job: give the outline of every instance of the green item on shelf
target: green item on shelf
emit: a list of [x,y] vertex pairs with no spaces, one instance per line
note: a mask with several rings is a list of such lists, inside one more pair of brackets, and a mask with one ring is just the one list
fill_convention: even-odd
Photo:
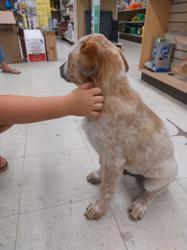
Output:
[[133,34],[137,34],[137,28],[135,27],[131,27],[130,29],[130,33]]
[[138,19],[138,21],[144,21],[145,17],[145,14],[138,14],[136,15]]

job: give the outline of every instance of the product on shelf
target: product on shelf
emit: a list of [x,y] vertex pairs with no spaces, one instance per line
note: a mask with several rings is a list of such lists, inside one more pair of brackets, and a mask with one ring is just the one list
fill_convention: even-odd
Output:
[[130,34],[137,34],[137,28],[135,27],[131,27],[130,30]]
[[171,57],[173,49],[174,44],[173,44],[166,39],[164,38],[156,38],[154,42],[152,52],[152,57],[151,61],[145,63],[145,67],[155,72],[168,72],[170,68],[171,61]]
[[45,45],[44,38],[40,30],[24,30],[24,35],[26,48],[27,56],[27,60],[32,62],[33,61],[46,61]]
[[135,0],[137,1],[133,0],[119,0],[118,3],[119,9],[124,10],[135,10],[141,8],[145,8],[147,4],[147,0]]

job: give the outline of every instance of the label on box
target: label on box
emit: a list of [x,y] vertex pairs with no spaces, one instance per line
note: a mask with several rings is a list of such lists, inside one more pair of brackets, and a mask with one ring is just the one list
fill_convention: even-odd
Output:
[[41,61],[45,61],[46,59],[46,58],[45,54],[28,54],[28,61],[32,62]]
[[40,39],[33,39],[31,40],[26,40],[27,53],[29,54],[36,53],[45,53],[45,48],[44,41]]

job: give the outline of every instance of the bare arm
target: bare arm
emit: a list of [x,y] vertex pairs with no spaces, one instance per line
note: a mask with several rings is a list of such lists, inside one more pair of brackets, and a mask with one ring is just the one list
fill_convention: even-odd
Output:
[[13,124],[29,123],[36,122],[44,120],[52,119],[61,117],[66,115],[70,112],[67,100],[67,97],[37,97],[15,96],[1,96],[0,99],[0,120],[2,123]]
[[13,96],[6,96],[4,95],[0,96],[0,124],[18,124],[29,123],[58,118],[68,115],[89,116],[98,116],[103,106],[103,97],[99,94],[101,94],[101,90],[97,88],[90,89],[90,84],[85,84],[80,88],[76,89],[66,96],[44,97]]

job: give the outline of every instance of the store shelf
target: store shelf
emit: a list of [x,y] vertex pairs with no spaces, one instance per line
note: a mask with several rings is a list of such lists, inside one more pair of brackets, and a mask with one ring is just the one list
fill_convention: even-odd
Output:
[[120,38],[122,39],[129,40],[134,42],[141,43],[142,39],[142,36],[141,35],[133,34],[122,32],[120,32]]
[[51,12],[60,12],[60,9],[51,9]]
[[119,21],[119,24],[144,24],[144,21]]
[[70,44],[74,44],[76,42],[72,40],[65,36],[63,36],[63,40],[64,40],[70,43]]
[[147,9],[145,8],[137,8],[139,9],[135,9],[123,10],[119,11],[119,13],[128,12],[138,12],[141,11],[139,12],[144,11]]
[[144,68],[142,69],[140,69],[142,73],[144,73],[164,83],[177,89],[186,93],[187,95],[187,83],[179,79],[178,80],[175,76],[171,76],[167,74],[169,73],[156,73]]
[[[141,8],[139,9],[129,10],[119,11],[118,14],[119,29],[120,33],[120,38],[123,39],[139,43],[143,42],[142,41],[142,37],[141,35],[131,34],[124,32],[122,32],[126,30],[127,29],[123,26],[131,26],[138,27],[138,25],[142,26],[144,25],[144,21],[133,21],[135,19],[133,19],[136,15],[140,14],[144,14],[144,16],[146,12],[146,8]],[[131,20],[133,20],[132,21],[128,21]]]
[[187,104],[187,82],[184,81],[176,78],[175,76],[168,75],[168,73],[159,73],[153,72],[147,69],[144,68],[140,69],[140,70],[142,74],[142,80],[144,80],[148,82],[150,84],[169,94],[177,99],[178,99],[184,103]]
[[124,32],[119,32],[122,34],[134,37],[138,37],[141,38],[142,36],[137,34],[133,34]]
[[[187,104],[187,80],[181,76],[180,78],[175,76],[168,75],[167,73],[155,73],[148,70],[144,68],[144,64],[149,61],[150,61],[152,53],[153,42],[156,37],[164,37],[166,32],[170,31],[170,20],[172,16],[171,9],[176,7],[175,3],[173,5],[171,0],[164,0],[166,1],[158,0],[149,0],[146,12],[144,31],[139,67],[142,73],[141,79],[145,81],[163,91],[163,92],[168,94],[186,104]],[[186,28],[183,28],[178,31],[184,32]],[[181,6],[180,2],[177,6]],[[178,17],[180,21],[180,14]],[[185,8],[184,7],[184,11],[187,11]]]

